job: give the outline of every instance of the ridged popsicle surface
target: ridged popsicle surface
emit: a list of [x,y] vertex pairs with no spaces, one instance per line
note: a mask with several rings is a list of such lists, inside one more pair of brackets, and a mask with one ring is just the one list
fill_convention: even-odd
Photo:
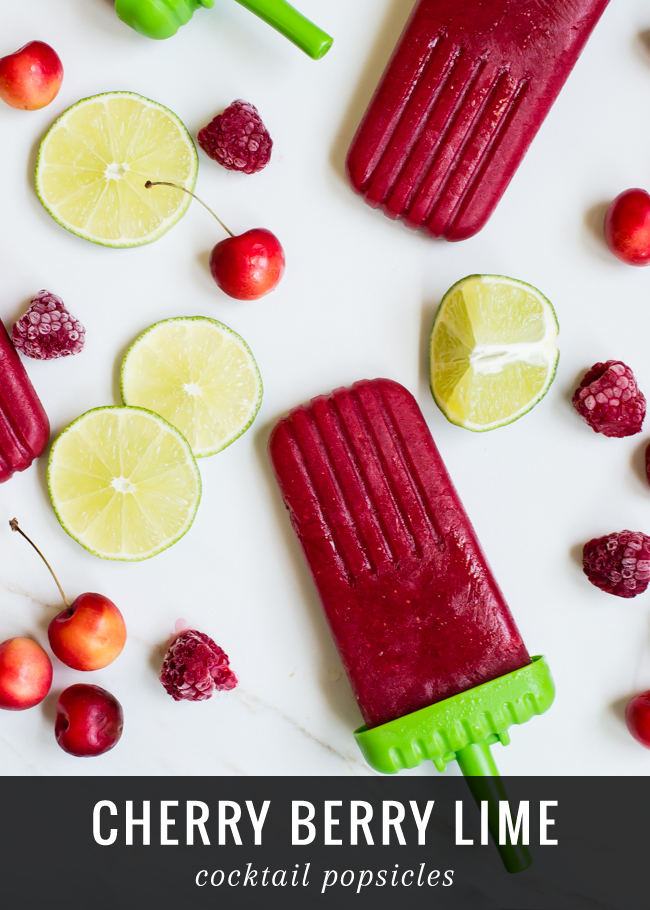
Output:
[[0,321],[0,483],[5,482],[15,473],[27,469],[35,459],[42,455],[48,443],[50,430],[48,418],[22,363],[3,325]]
[[419,0],[392,56],[350,148],[346,165],[352,186],[373,207],[380,207],[388,216],[429,234],[454,241],[469,238],[486,224],[578,58],[588,38],[609,0]]
[[367,726],[385,723],[524,666],[531,661],[414,397],[402,386],[388,379],[360,382],[296,408],[275,426],[269,444],[270,458],[290,518],[303,549],[335,641]]

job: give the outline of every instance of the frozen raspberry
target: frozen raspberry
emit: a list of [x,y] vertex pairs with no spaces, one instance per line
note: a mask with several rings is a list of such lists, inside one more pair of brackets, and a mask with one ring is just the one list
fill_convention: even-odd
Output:
[[160,675],[160,680],[167,692],[176,700],[200,701],[210,698],[215,690],[230,690],[237,686],[237,677],[230,668],[228,656],[210,637],[203,633],[191,629],[182,633],[172,642],[165,656]]
[[640,432],[646,412],[646,399],[638,388],[632,372],[623,362],[610,360],[605,363],[597,363],[585,375],[573,398],[573,404],[578,412],[594,431],[610,437],[626,437]]
[[83,349],[85,341],[85,327],[67,311],[62,299],[42,289],[33,299],[27,311],[13,327],[12,334],[13,343],[17,350],[29,357],[42,360],[54,359],[79,353]]
[[646,590],[650,581],[650,537],[642,533],[626,530],[616,533],[590,540],[583,548],[583,569],[592,584],[609,593],[626,598],[634,597]]
[[254,106],[241,100],[236,100],[221,114],[216,116],[207,126],[200,130],[197,137],[199,144],[208,156],[228,169],[252,174],[262,170],[269,163],[273,143],[267,130]]

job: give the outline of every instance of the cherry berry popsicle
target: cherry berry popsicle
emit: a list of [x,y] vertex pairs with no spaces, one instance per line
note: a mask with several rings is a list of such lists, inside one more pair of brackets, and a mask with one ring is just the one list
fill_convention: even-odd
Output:
[[466,239],[479,231],[487,222],[578,58],[609,0],[419,0],[396,48],[349,150],[347,168],[352,187],[373,207],[381,207],[390,218],[403,220],[408,227],[453,241]]
[[16,472],[25,470],[42,454],[47,445],[49,437],[49,422],[42,405],[28,377],[25,369],[1,321],[0,322],[0,483],[5,482]]
[[531,660],[414,397],[402,386],[387,379],[362,381],[296,408],[274,428],[269,445],[271,462],[292,523],[304,551],[331,630],[366,724],[355,734],[367,760],[377,770],[392,773],[430,759],[441,770],[455,758],[466,775],[498,775],[488,746],[498,740],[509,743],[508,728],[546,710],[554,698],[553,682],[543,657]]

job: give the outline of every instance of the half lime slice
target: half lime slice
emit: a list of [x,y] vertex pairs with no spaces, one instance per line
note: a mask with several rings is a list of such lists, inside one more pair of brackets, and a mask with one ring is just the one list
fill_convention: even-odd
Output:
[[168,319],[153,325],[138,338],[127,352],[121,368],[121,394],[125,404],[149,409],[161,415],[181,431],[190,444],[196,457],[205,457],[222,451],[250,427],[260,407],[263,388],[257,365],[247,344],[238,334],[217,320],[198,316]]
[[68,534],[93,554],[102,558],[129,561],[143,560],[156,555],[179,540],[192,525],[201,495],[200,474],[188,443],[179,431],[158,415],[143,409],[127,407],[103,407],[86,412],[63,431],[51,447],[48,470],[48,488],[57,517]]
[[111,92],[83,99],[63,113],[46,134],[40,145],[35,174],[36,190],[40,200],[51,216],[66,229],[87,240],[111,247],[132,247],[155,241],[182,217],[192,200],[188,194],[169,187],[158,187],[154,194],[144,187],[147,180],[172,182],[190,191],[194,188],[198,166],[196,149],[186,128],[176,115],[158,103],[130,92]]
[[556,343],[559,327],[553,307],[546,297],[529,284],[503,276],[473,275],[458,282],[445,294],[435,318],[430,345],[430,383],[433,396],[440,409],[452,423],[474,431],[491,430],[515,421],[538,403],[547,392],[555,376],[559,355]]

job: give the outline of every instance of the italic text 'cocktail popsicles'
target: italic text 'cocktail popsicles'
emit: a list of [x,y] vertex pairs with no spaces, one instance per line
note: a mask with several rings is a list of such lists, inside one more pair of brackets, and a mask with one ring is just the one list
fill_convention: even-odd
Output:
[[[292,523],[304,551],[331,630],[366,724],[355,735],[367,760],[376,769],[390,774],[430,758],[441,771],[454,758],[468,777],[499,776],[488,746],[498,740],[509,743],[508,728],[548,709],[554,695],[553,683],[543,657],[531,660],[415,399],[402,385],[386,379],[359,382],[296,408],[273,429],[269,445],[271,462]],[[516,846],[503,848],[506,866],[515,872],[529,863]]]
[[5,482],[15,473],[27,469],[45,450],[49,437],[49,422],[43,407],[31,383],[24,367],[3,325],[0,321],[0,483]]
[[349,151],[346,165],[352,186],[373,207],[381,207],[386,214],[430,235],[454,241],[471,237],[486,224],[571,71],[609,0],[419,0],[392,56]]

